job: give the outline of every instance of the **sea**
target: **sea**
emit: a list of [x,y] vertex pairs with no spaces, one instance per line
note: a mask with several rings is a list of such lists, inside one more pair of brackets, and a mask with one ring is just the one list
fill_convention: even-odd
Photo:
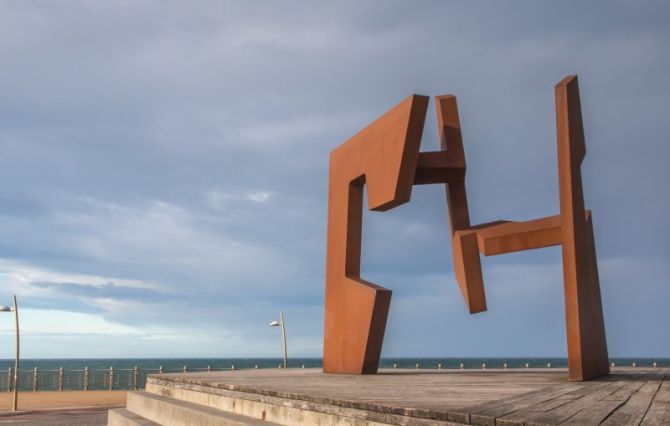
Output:
[[[88,359],[21,359],[18,389],[30,391],[83,390],[119,389],[140,389],[145,386],[147,374],[204,371],[221,371],[239,369],[255,369],[282,368],[283,362],[282,358],[92,358]],[[500,368],[518,369],[544,367],[555,368],[567,366],[567,358],[510,357],[506,358],[441,358],[407,357],[405,358],[382,358],[380,364],[381,368],[420,369],[434,368],[451,369],[467,369]],[[611,358],[610,362],[617,366],[653,367],[670,367],[670,358]],[[9,369],[14,367],[14,360],[3,358],[0,362],[0,391],[12,389],[14,385],[13,375],[9,374]],[[288,358],[288,368],[322,368],[322,358]]]

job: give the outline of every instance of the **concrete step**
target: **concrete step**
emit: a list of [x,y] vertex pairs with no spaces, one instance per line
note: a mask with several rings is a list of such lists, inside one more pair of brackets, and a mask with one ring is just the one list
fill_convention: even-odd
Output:
[[189,426],[193,425],[204,426],[269,426],[275,424],[268,422],[220,410],[210,407],[141,391],[134,391],[127,394],[127,410],[132,412],[144,418],[164,426]]
[[124,408],[119,408],[115,409],[110,409],[108,413],[108,426],[160,426],[159,424],[146,419]]
[[458,424],[448,421],[442,421],[429,418],[421,418],[391,413],[388,409],[375,411],[364,409],[354,408],[346,401],[340,404],[334,404],[325,397],[306,399],[296,395],[274,395],[268,391],[249,389],[244,390],[238,389],[234,390],[224,386],[219,387],[210,385],[207,380],[191,382],[187,380],[166,380],[159,377],[149,377],[146,387],[146,392],[167,398],[213,408],[220,411],[238,414],[247,418],[262,419],[276,425],[293,426],[382,426],[401,425],[424,426],[457,426]]

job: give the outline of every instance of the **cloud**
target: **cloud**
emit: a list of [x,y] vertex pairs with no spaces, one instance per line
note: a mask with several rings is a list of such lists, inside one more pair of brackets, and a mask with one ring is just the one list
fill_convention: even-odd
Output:
[[43,289],[49,289],[69,295],[97,298],[131,299],[138,300],[149,300],[159,302],[162,297],[161,293],[154,290],[124,286],[118,286],[111,282],[106,284],[100,285],[69,283],[39,282],[32,282],[31,285]]
[[253,203],[265,203],[278,196],[277,192],[259,190],[249,191],[243,194],[228,193],[214,189],[207,193],[207,199],[210,206],[214,209],[223,212],[231,213],[233,210],[245,207],[241,205],[243,201],[249,201]]
[[[667,292],[670,227],[664,215],[670,205],[660,182],[670,181],[667,111],[670,107],[669,7],[661,2],[572,2],[550,5],[525,1],[486,5],[434,2],[419,5],[394,1],[260,4],[214,1],[188,5],[175,1],[30,3],[9,0],[0,6],[0,117],[0,302],[15,292],[32,315],[58,310],[132,328],[127,334],[104,338],[79,325],[83,317],[63,316],[60,332],[74,336],[58,356],[72,356],[91,346],[81,333],[89,333],[101,354],[168,354],[273,355],[275,336],[265,322],[285,310],[296,354],[319,356],[322,333],[329,152],[409,94],[457,94],[468,164],[467,186],[472,222],[539,217],[558,213],[553,85],[567,74],[579,73],[588,154],[583,165],[586,202],[593,211],[608,332],[613,352],[668,353],[670,347],[646,331],[648,322],[667,323],[670,319],[658,302]],[[471,318],[464,315],[453,277],[444,187],[415,187],[411,202],[386,213],[364,213],[363,274],[395,291],[385,354],[449,354],[453,347],[432,337],[439,334],[469,344],[473,354],[497,355],[501,340],[463,340],[468,335],[506,336],[521,353],[561,354],[560,252],[553,248],[483,260],[492,312]],[[438,149],[433,105],[429,108],[421,149]],[[49,346],[35,334],[26,350],[47,354]],[[513,333],[529,327],[522,339]]]
[[276,193],[268,191],[255,191],[247,194],[247,198],[251,201],[252,201],[256,203],[265,203],[269,201],[269,200],[277,195]]

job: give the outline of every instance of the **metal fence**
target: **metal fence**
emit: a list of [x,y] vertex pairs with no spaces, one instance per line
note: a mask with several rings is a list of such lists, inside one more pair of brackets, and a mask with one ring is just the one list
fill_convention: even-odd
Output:
[[112,366],[108,369],[92,369],[66,370],[62,368],[55,370],[43,370],[36,368],[29,370],[20,370],[15,385],[14,380],[14,372],[12,368],[0,373],[0,390],[12,391],[17,383],[19,390],[33,391],[100,390],[133,390],[145,388],[148,374],[165,373],[194,372],[221,371],[230,370],[235,368],[215,368],[211,367],[190,369],[185,366],[180,369],[165,369],[161,367],[154,369],[141,369],[137,367],[130,369],[116,369]]
[[[398,363],[381,363],[379,368],[408,369],[471,369],[502,369],[557,368],[563,368],[567,367],[567,363],[563,360],[556,362],[536,360],[529,361],[517,360],[506,361],[492,361],[475,364],[471,362],[466,363],[462,362],[458,363],[453,362],[445,363],[411,363],[406,361]],[[611,362],[611,367],[668,367],[670,364],[667,359],[661,362],[645,360],[641,362]]]
[[[76,390],[80,391],[97,390],[135,390],[145,388],[148,374],[222,371],[235,370],[235,365],[228,367],[216,368],[209,366],[202,368],[190,368],[186,367],[165,369],[160,366],[156,368],[126,368],[90,369],[86,367],[82,369],[40,369],[36,367],[29,370],[20,370],[17,379],[18,389],[24,391],[63,391]],[[418,369],[499,369],[548,368],[565,367],[564,362],[551,362],[537,360],[527,361],[517,359],[508,361],[490,360],[480,363],[451,361],[443,363],[426,362],[422,363],[415,363],[408,360],[399,360],[395,362],[382,362],[379,368]],[[633,361],[627,360],[623,362],[611,362],[612,367],[619,366],[642,367],[661,367],[670,366],[668,360],[658,362],[649,360],[641,361]],[[0,372],[0,391],[13,391],[15,384],[13,367]],[[270,363],[260,368],[282,368],[282,363],[272,367]],[[259,368],[259,365],[242,365],[246,368]],[[306,368],[305,364],[292,366]]]

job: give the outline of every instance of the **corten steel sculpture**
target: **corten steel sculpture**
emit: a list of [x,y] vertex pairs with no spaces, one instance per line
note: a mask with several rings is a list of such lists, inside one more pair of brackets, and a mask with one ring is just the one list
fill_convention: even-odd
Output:
[[584,208],[580,168],[585,152],[577,76],[569,76],[556,85],[556,106],[560,208],[560,215],[524,222],[500,221],[472,226],[470,222],[465,185],[465,160],[456,99],[453,95],[436,97],[438,125],[442,150],[435,152],[418,152],[428,103],[428,97],[415,95],[406,99],[331,153],[330,164],[324,353],[324,371],[332,373],[373,374],[377,371],[392,291],[360,279],[363,186],[367,185],[369,210],[385,211],[409,201],[413,185],[445,183],[455,275],[470,314],[485,311],[486,303],[479,253],[487,256],[562,244],[568,351],[569,380],[584,380],[609,373],[609,366],[590,210]]

